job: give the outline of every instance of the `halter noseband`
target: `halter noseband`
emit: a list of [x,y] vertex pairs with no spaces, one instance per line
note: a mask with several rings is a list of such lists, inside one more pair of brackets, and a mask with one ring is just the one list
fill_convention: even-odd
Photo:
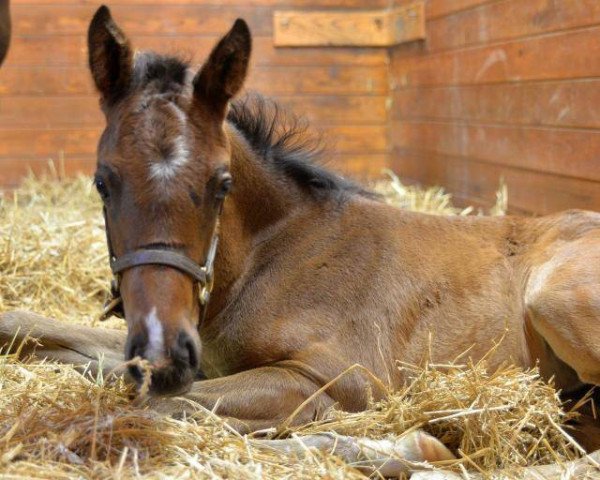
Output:
[[106,206],[103,209],[110,266],[113,275],[110,296],[104,307],[100,320],[104,320],[113,315],[124,319],[124,313],[120,291],[120,277],[122,272],[131,268],[144,265],[161,265],[174,268],[188,275],[197,283],[199,288],[198,299],[201,308],[200,325],[204,320],[214,283],[214,264],[219,240],[218,231],[219,220],[222,204],[218,208],[218,213],[204,265],[199,265],[187,256],[172,249],[139,249],[125,254],[119,257],[115,256],[111,241],[107,219]]

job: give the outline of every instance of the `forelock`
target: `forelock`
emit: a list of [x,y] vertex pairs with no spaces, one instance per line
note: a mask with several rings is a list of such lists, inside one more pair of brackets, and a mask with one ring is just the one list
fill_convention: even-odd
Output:
[[156,54],[151,52],[136,52],[134,59],[134,68],[132,84],[133,89],[152,90],[153,93],[181,93],[189,82],[189,63],[177,57]]

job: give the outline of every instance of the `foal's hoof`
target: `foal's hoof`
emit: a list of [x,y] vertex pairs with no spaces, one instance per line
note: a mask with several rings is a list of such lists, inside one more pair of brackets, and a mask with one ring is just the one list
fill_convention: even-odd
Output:
[[415,446],[420,453],[420,455],[426,462],[435,462],[447,460],[454,460],[456,458],[444,444],[434,437],[421,431],[418,431],[412,434]]

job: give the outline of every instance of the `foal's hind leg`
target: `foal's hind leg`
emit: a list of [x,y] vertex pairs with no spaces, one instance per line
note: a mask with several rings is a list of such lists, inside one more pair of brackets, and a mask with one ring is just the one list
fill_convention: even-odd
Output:
[[[558,387],[565,392],[564,398],[576,399],[577,391],[586,392],[585,384],[600,385],[600,232],[596,231],[570,242],[557,245],[551,259],[532,268],[525,296],[527,319],[534,331],[532,344],[537,342],[541,373],[546,377],[554,376]],[[588,408],[589,412],[582,411],[582,416],[577,428],[576,437],[586,449],[593,450],[600,448],[600,420],[592,415],[592,409]]]
[[20,351],[22,357],[32,354],[39,359],[45,358],[63,363],[72,364],[78,366],[89,365],[89,371],[94,375],[101,369],[106,374],[122,364],[126,332],[112,329],[94,328],[79,325],[67,324],[29,312],[19,311],[0,314],[0,347],[4,353],[12,343],[12,352],[16,351],[27,337],[31,338],[22,347]]
[[554,253],[549,260],[533,267],[528,283],[525,298],[528,319],[535,330],[548,344],[557,357],[574,370],[581,381],[590,384],[600,385],[600,230],[596,230],[578,239],[555,247]]

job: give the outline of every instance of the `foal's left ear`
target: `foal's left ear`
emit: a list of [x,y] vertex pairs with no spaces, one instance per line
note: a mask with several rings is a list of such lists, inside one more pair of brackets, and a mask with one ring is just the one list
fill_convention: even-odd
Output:
[[228,101],[240,91],[244,83],[247,73],[251,51],[252,42],[250,30],[246,22],[241,19],[237,19],[230,31],[222,38],[212,51],[207,60],[193,80],[194,92],[195,97],[210,108],[223,120],[225,117]]

